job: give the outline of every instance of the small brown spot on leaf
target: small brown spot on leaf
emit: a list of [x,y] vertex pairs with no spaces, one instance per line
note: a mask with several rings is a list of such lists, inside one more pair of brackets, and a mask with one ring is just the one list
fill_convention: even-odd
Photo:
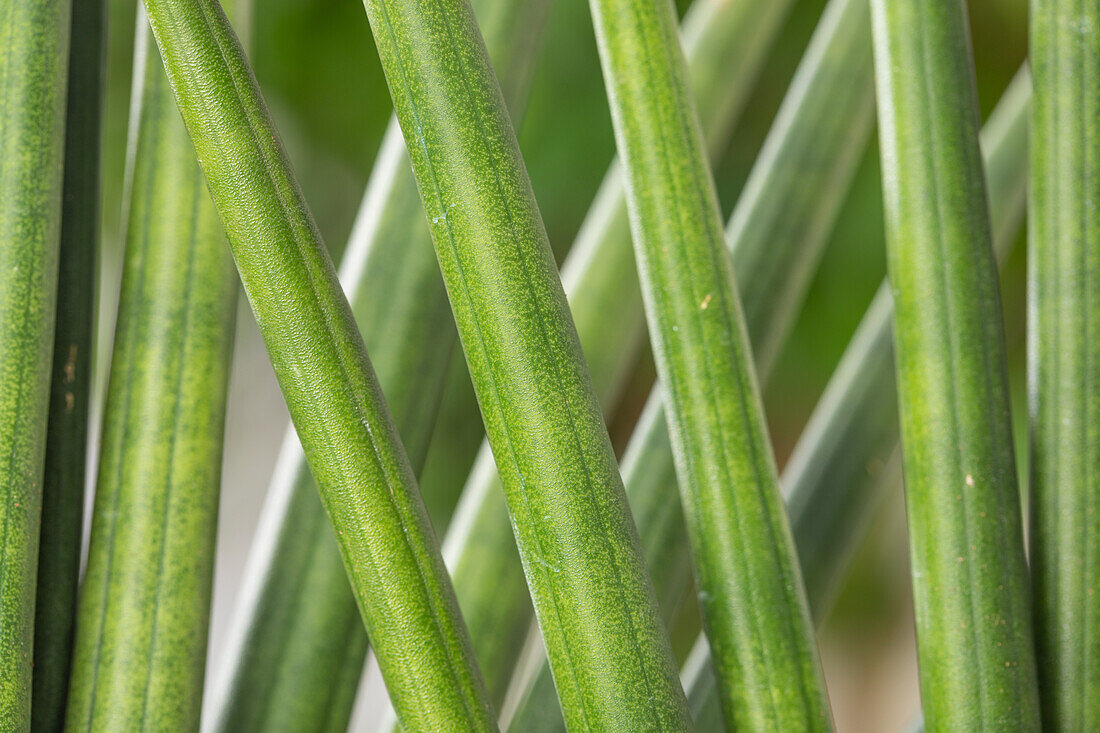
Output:
[[78,348],[76,344],[70,344],[68,355],[64,369],[64,383],[69,384],[75,382],[76,368],[76,361],[78,353]]

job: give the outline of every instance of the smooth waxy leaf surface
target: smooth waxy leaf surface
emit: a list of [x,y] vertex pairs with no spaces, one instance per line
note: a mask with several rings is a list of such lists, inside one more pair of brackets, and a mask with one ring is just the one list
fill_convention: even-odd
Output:
[[410,465],[333,268],[296,181],[240,44],[217,3],[210,0],[149,0],[146,5],[168,75],[215,203],[224,222],[231,249],[308,460],[337,535],[348,574],[391,697],[404,726],[413,730],[492,729],[496,725]]
[[[346,729],[367,650],[367,641],[335,542],[296,434],[292,430],[285,440],[246,571],[261,578],[240,601],[227,655],[228,664],[214,688],[216,699],[210,716],[225,731],[263,730],[274,721],[294,729]],[[414,470],[420,473],[433,429],[455,340],[454,325],[424,213],[397,122],[392,120],[383,142],[341,265],[340,278]],[[474,9],[517,116],[525,97],[549,1],[477,2]],[[438,534],[446,527],[457,498],[425,493],[424,500]],[[471,618],[475,649],[495,703],[500,704],[503,692],[491,660],[477,644],[479,619]],[[339,658],[339,670],[333,673],[333,659]],[[526,588],[520,576],[520,591],[526,598]]]
[[1095,598],[1100,572],[1100,519],[1097,490],[1100,473],[1100,189],[1100,4],[1087,0],[1035,0],[1031,4],[1031,60],[1035,88],[1029,241],[1029,327],[1031,547],[1037,661],[1044,728],[1052,730],[1083,730],[1100,721],[1100,615]]
[[1029,594],[1010,421],[1001,308],[978,140],[977,108],[964,4],[958,0],[872,0],[889,276],[895,304],[895,337],[901,429],[923,709],[928,730],[1037,730],[1038,709]]
[[471,11],[466,2],[421,4],[410,0],[369,0],[365,4],[408,147],[462,341],[515,528],[517,542],[567,718],[575,729],[631,728],[642,725],[671,730],[689,727],[683,694],[643,561],[606,431],[541,220],[506,111]]

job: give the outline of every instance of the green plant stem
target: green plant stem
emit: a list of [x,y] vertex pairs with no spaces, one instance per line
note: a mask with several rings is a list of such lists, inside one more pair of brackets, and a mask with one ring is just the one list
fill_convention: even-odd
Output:
[[691,545],[702,615],[715,660],[727,728],[771,730],[829,730],[831,725],[823,679],[794,550],[778,490],[778,479],[753,369],[748,337],[731,264],[723,245],[717,204],[674,34],[672,4],[621,0],[592,0],[593,14],[619,151],[623,157],[637,262]]
[[14,731],[30,729],[31,693],[36,584],[44,458],[46,447],[60,235],[67,69],[71,4],[66,0],[9,0],[0,7],[0,344],[0,552],[0,729]]
[[186,730],[198,727],[205,669],[227,386],[232,351],[237,295],[236,280],[217,213],[209,197],[158,57],[148,57],[149,32],[143,16],[137,24],[134,109],[138,111],[133,146],[126,250],[88,558],[78,617],[67,730]]
[[104,88],[105,1],[73,2],[71,9],[59,265],[50,398],[44,471],[37,579],[31,728],[44,733],[59,730],[63,724],[68,692],[81,556],[87,450],[90,374],[93,360],[93,337],[99,230],[101,96]]
[[505,491],[528,581],[568,720],[577,729],[631,728],[642,725],[671,730],[690,727],[675,665],[659,615],[606,431],[526,171],[471,10],[466,2],[421,4],[410,0],[368,0],[365,4],[426,209],[458,328]]
[[311,468],[336,532],[348,574],[392,700],[405,727],[414,730],[495,729],[492,712],[412,471],[335,272],[290,167],[247,60],[220,7],[212,0],[147,0],[146,7],[181,112],[228,235],[229,244]]
[[[900,483],[897,399],[893,354],[892,301],[885,282],[874,298],[792,452],[781,477],[812,616],[818,625],[827,618],[837,587],[847,571],[853,553],[883,497]],[[989,187],[995,250],[1003,263],[1013,245],[1025,211],[1028,170],[1028,120],[1031,95],[1030,79],[1025,65],[1008,88],[982,131],[982,144]],[[683,672],[694,720],[702,730],[721,726],[721,715],[705,639],[701,636]]]
[[[617,163],[612,163],[562,270],[562,279],[597,392],[606,415],[617,405],[618,396],[644,335],[644,320],[635,276],[621,171]],[[694,0],[682,24],[682,40],[705,137],[713,160],[725,150],[730,134],[791,4],[790,0],[774,0],[762,8],[746,3],[718,0]],[[498,505],[483,515],[490,524],[470,526],[475,532],[483,528],[505,538],[497,529],[506,516],[497,476],[474,469],[471,464],[480,442],[460,432],[466,425],[447,418],[464,414],[473,398],[463,360],[448,381],[449,385],[440,408],[441,438],[433,441],[422,480],[425,487],[443,485],[450,489],[443,494],[457,496],[465,484],[452,476],[483,475],[497,487],[494,492],[480,486],[472,491]],[[627,262],[631,272],[627,278],[617,276],[605,285],[587,284],[588,262],[602,259],[612,262]],[[460,570],[454,579],[463,609],[476,602],[474,592],[466,593]],[[510,535],[500,550],[512,556],[512,566],[519,564]],[[493,591],[488,601],[499,611],[501,592]],[[530,608],[525,589],[514,605]],[[516,619],[525,616],[520,612],[494,614]],[[585,311],[590,292],[597,310]],[[614,339],[610,345],[622,345],[621,352],[609,347],[604,337]],[[477,633],[471,628],[476,648],[480,646]],[[608,268],[607,275],[619,275]]]
[[[775,359],[763,359],[763,354],[777,354],[796,315],[870,132],[873,104],[869,14],[861,0],[834,0],[825,11],[728,225],[726,235],[747,323],[758,325],[751,332],[759,377],[766,382]],[[666,623],[691,589],[690,552],[680,503],[672,493],[677,482],[661,394],[655,390],[638,422],[622,463],[624,480]],[[553,724],[557,704],[547,693],[546,669],[521,671],[515,695],[521,698],[511,729],[520,731],[561,729]],[[775,284],[772,288],[754,287],[763,278]],[[545,667],[537,655],[531,665]]]
[[[291,730],[313,730],[322,720],[334,730],[346,730],[368,646],[338,549],[296,434],[291,429],[284,443],[245,574],[253,578],[243,591],[227,646],[226,665],[214,687],[209,722],[224,731],[266,730],[275,721]],[[420,198],[410,169],[404,140],[394,119],[383,141],[339,274],[415,473],[422,470],[455,340],[454,325]],[[475,8],[510,97],[515,115],[520,115],[549,2],[479,2]],[[438,531],[444,529],[457,499],[425,494],[423,498]],[[487,675],[494,702],[499,703],[504,690],[496,691]],[[341,671],[333,672],[333,658],[341,657]]]
[[[870,305],[796,445],[785,468],[782,479],[813,617],[822,619],[865,526],[886,488],[893,485],[894,475],[883,470],[898,447],[897,390],[894,375],[892,315],[893,307],[888,285],[885,281]],[[1008,88],[982,132],[981,140],[989,186],[994,247],[1002,262],[1015,239],[1026,206],[1028,131],[1030,84],[1025,67]]]
[[1100,619],[1095,594],[1100,585],[1100,518],[1096,496],[1100,466],[1100,289],[1100,78],[1100,4],[1087,0],[1032,0],[1031,5],[1031,58],[1035,84],[1031,183],[1029,283],[1029,327],[1031,550],[1037,660],[1043,727],[1050,730],[1086,730],[1100,721]]
[[964,4],[957,0],[872,0],[889,276],[895,304],[895,342],[901,430],[923,710],[928,730],[1038,730],[1039,716],[1027,567],[1025,561],[1009,407],[1002,316],[978,138],[977,105]]
[[[641,295],[635,271],[621,167],[613,162],[560,273],[595,388],[605,414],[614,412],[645,334]],[[464,490],[455,521],[444,542],[444,552],[489,687],[508,684],[522,648],[522,640],[530,628],[531,606],[509,523],[506,502],[490,449],[484,444]],[[684,20],[683,40],[696,98],[705,111],[703,129],[712,156],[716,157],[723,149],[759,69],[790,5],[786,1],[770,3],[763,12],[748,12],[748,4],[711,0],[696,0]],[[560,716],[560,709],[552,693],[548,715]]]
[[[663,622],[669,624],[677,604],[691,586],[691,555],[684,528],[682,508],[676,496],[669,502],[670,482],[660,482],[660,477],[674,474],[661,401],[651,399],[646,405],[622,461],[624,481],[662,613]],[[532,629],[527,644],[533,648],[519,665],[509,694],[511,706],[516,708],[508,724],[508,731],[528,733],[547,733],[563,731],[565,727],[549,667],[536,629]],[[663,432],[654,428],[655,421],[665,428]]]

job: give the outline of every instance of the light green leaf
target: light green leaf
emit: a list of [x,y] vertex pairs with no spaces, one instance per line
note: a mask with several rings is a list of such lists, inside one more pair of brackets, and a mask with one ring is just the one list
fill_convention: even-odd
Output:
[[959,0],[872,0],[889,276],[893,295],[900,417],[923,710],[928,730],[1038,730],[1038,707],[1027,573],[1010,421],[1001,308],[978,140],[977,106],[964,3]]
[[49,398],[58,270],[70,15],[69,0],[6,0],[0,7],[0,152],[0,354],[0,494],[0,730],[29,730],[30,718],[36,579],[42,497],[43,466]]
[[[292,729],[346,730],[368,646],[338,549],[296,434],[291,430],[285,439],[245,573],[255,578],[239,601],[225,656],[227,666],[220,669],[207,719],[221,731],[261,731],[275,722]],[[340,278],[415,473],[422,470],[455,342],[454,325],[424,213],[397,121],[392,120],[383,142],[341,265]],[[488,43],[507,86],[516,116],[520,114],[549,1],[482,2],[476,8]],[[423,497],[437,532],[445,528],[458,497],[427,495]],[[504,693],[475,643],[493,700],[499,703]]]
[[304,449],[337,535],[352,586],[390,694],[404,725],[413,730],[494,729],[493,715],[413,474],[332,265],[290,167],[245,56],[220,7],[212,0],[147,0],[146,6],[166,69],[213,198],[223,220],[236,263]]
[[667,637],[662,626],[605,427],[511,125],[467,2],[422,4],[413,0],[367,0],[366,7],[429,219],[456,320],[517,535],[517,542],[568,720],[576,729],[654,727],[672,731],[690,726]]
[[232,352],[237,298],[236,276],[225,246],[224,234],[155,50],[144,17],[137,24],[135,108],[139,110],[132,142],[126,249],[87,565],[79,602],[67,730],[186,730],[198,727],[206,659],[227,385]]

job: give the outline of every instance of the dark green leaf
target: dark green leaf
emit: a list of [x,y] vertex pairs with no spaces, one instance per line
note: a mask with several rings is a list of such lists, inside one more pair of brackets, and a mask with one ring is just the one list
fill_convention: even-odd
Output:
[[1100,469],[1100,235],[1100,4],[1092,0],[1034,0],[1031,4],[1031,56],[1035,93],[1032,123],[1033,131],[1029,252],[1029,340],[1031,508],[1031,553],[1038,671],[1043,725],[1048,730],[1085,730],[1100,724],[1100,621],[1096,592],[1100,587],[1100,517],[1097,507]]
[[99,230],[101,97],[103,90],[106,3],[102,0],[72,3],[71,10],[60,253],[51,386],[43,489],[36,600],[31,730],[47,733],[62,727],[68,692],[81,556],[88,435],[89,389],[93,355],[93,335]]

